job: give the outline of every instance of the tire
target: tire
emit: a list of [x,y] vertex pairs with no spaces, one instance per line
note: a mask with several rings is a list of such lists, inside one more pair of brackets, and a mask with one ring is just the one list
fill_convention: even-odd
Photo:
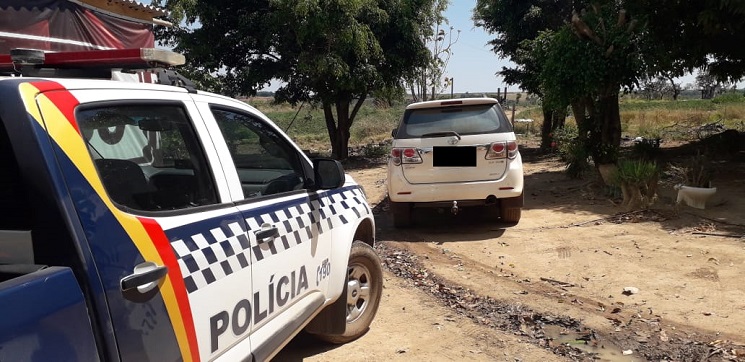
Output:
[[516,224],[520,221],[521,215],[521,208],[500,208],[500,214],[501,220],[505,223]]
[[393,218],[393,223],[395,227],[400,228],[407,227],[411,225],[412,221],[412,209],[410,203],[402,203],[390,201],[390,208],[392,212]]
[[377,312],[381,298],[383,286],[383,275],[380,258],[371,246],[361,241],[355,241],[352,246],[348,265],[347,288],[347,295],[339,297],[347,299],[346,327],[343,334],[333,335],[316,334],[315,336],[324,341],[336,344],[348,343],[364,335],[368,330]]

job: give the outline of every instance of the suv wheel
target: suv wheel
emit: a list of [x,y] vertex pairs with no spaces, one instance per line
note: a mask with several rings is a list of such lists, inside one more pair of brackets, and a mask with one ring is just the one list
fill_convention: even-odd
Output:
[[395,227],[406,227],[411,225],[412,219],[412,208],[410,203],[402,203],[390,201],[390,208],[392,212],[393,218],[393,222]]
[[516,224],[520,221],[521,215],[521,208],[500,208],[500,216],[503,222],[507,223]]
[[352,246],[348,265],[347,290],[347,295],[339,298],[346,298],[347,304],[345,333],[337,335],[315,335],[320,339],[331,343],[340,344],[347,343],[360,337],[367,332],[376,314],[382,294],[383,282],[383,276],[381,262],[377,254],[371,246],[361,241],[355,241]]

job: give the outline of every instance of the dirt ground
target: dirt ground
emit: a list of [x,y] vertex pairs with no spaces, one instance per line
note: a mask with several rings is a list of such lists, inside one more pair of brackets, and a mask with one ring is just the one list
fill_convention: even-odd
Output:
[[562,173],[563,165],[555,158],[523,151],[525,174],[525,205],[520,223],[514,226],[500,224],[484,209],[465,210],[456,216],[433,209],[416,209],[414,227],[401,230],[393,228],[385,197],[385,167],[380,163],[361,168],[350,167],[350,173],[364,187],[376,211],[379,250],[386,270],[382,304],[370,331],[357,341],[343,346],[323,345],[301,334],[274,360],[287,361],[469,360],[474,361],[716,361],[745,360],[745,162],[723,163],[714,181],[718,193],[704,210],[674,204],[676,193],[672,184],[661,181],[657,203],[644,212],[628,212],[616,204],[618,200],[589,177],[585,180],[570,180]]

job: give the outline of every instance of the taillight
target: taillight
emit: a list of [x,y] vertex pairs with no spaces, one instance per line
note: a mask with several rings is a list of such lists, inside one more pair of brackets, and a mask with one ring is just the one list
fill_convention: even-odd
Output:
[[508,141],[507,144],[508,155],[506,156],[511,159],[512,159],[516,158],[518,151],[518,145],[516,141]]
[[491,159],[506,158],[506,148],[507,146],[505,142],[495,142],[490,145],[485,157],[487,159]]
[[401,164],[401,156],[402,150],[398,148],[393,148],[391,151],[391,160],[393,163],[393,164],[397,166]]
[[517,155],[518,150],[518,146],[516,141],[509,141],[505,142],[497,142],[490,144],[485,158],[488,159],[492,159],[505,158],[514,159]]
[[418,151],[414,148],[393,148],[391,151],[391,159],[393,163],[397,166],[403,163],[406,164],[411,164],[422,163],[422,159]]

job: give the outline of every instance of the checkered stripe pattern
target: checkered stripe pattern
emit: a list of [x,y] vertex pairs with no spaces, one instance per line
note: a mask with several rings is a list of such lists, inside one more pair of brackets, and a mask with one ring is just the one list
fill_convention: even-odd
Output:
[[250,244],[246,233],[241,224],[237,222],[211,229],[207,232],[195,234],[189,237],[175,240],[170,243],[175,252],[184,280],[188,292],[191,293],[213,282],[244,268],[250,266]]
[[[320,234],[372,213],[357,187],[343,189],[341,192],[330,192],[308,202],[306,198],[300,202],[278,209],[251,216],[251,210],[247,211],[246,224],[249,230],[244,230],[243,225],[237,222],[230,223],[213,228],[207,231],[172,239],[171,245],[177,257],[188,293],[191,293],[265,258],[275,255],[312,239],[314,235]],[[267,224],[278,229],[278,234],[274,239],[263,242],[258,241],[254,233],[261,230],[261,226]]]
[[354,188],[335,193],[330,193],[308,203],[303,203],[265,214],[245,219],[251,233],[260,230],[265,223],[277,227],[279,235],[271,241],[259,242],[255,237],[251,237],[252,262],[258,262],[267,257],[278,254],[295,246],[311,240],[315,234],[321,234],[334,228],[348,223],[363,216],[372,213],[358,188]]

